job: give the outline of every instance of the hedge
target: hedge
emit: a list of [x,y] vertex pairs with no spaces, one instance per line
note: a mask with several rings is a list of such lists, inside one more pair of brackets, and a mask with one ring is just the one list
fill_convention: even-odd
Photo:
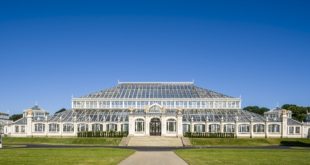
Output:
[[235,136],[235,134],[233,133],[195,133],[187,132],[183,135],[186,137],[197,138],[234,138]]
[[107,131],[85,131],[83,132],[78,132],[77,135],[79,137],[124,137],[128,136],[128,132],[123,132]]

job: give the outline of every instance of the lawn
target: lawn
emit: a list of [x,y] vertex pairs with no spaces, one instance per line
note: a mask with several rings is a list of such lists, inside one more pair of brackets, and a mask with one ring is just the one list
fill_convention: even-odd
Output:
[[192,165],[220,164],[228,164],[232,165],[234,164],[239,165],[246,164],[244,165],[253,164],[270,164],[275,165],[292,164],[296,164],[300,165],[305,164],[309,164],[310,160],[310,150],[308,149],[250,149],[192,149],[188,150],[177,150],[176,153],[178,155],[182,158],[188,163]]
[[49,165],[82,164],[97,164],[112,165],[117,164],[121,161],[126,158],[135,152],[133,150],[121,149],[97,148],[62,148],[40,149],[25,149],[27,148],[20,149],[14,148],[16,149],[0,149],[0,165],[24,164],[40,164]]
[[260,146],[279,145],[288,145],[293,144],[294,146],[297,142],[297,145],[302,146],[302,144],[306,145],[310,145],[310,139],[292,139],[286,138],[288,139],[274,138],[251,138],[253,139],[247,138],[243,138],[245,139],[239,138],[240,139],[234,138],[190,138],[191,144],[194,146]]
[[25,138],[19,137],[18,138],[12,137],[7,137],[3,138],[3,143],[4,145],[23,144],[56,144],[75,145],[98,145],[111,146],[115,146],[119,144],[122,138],[102,138],[104,137],[98,138],[62,138],[42,137],[29,137]]

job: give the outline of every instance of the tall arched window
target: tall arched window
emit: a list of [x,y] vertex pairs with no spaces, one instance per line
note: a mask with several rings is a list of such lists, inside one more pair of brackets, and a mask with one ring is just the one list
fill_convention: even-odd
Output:
[[209,132],[212,133],[219,133],[220,131],[220,125],[218,124],[210,124],[209,127]]
[[257,124],[253,125],[253,132],[256,133],[264,133],[265,131],[265,125],[263,124]]
[[117,131],[117,124],[111,123],[107,125],[107,131],[115,131],[113,132]]
[[44,132],[45,130],[45,124],[41,123],[38,123],[34,125],[35,127],[35,132]]
[[136,119],[135,124],[135,132],[144,132],[144,120],[142,119]]
[[224,127],[224,132],[227,133],[234,133],[235,131],[235,125],[233,124],[225,124]]
[[63,124],[63,132],[74,132],[74,125],[70,123],[67,123]]
[[92,131],[103,131],[103,124],[95,123],[96,124],[92,124]]
[[190,132],[190,124],[183,124],[183,133]]
[[87,131],[88,131],[88,124],[82,123],[78,124],[77,125],[78,132]]
[[205,132],[205,124],[195,124],[194,127],[194,132],[200,132],[198,133]]
[[168,134],[170,132],[176,132],[176,120],[174,119],[168,119],[167,122],[167,126],[166,126]]
[[122,124],[121,127],[121,132],[128,132],[129,126],[128,124]]
[[49,124],[49,132],[59,132],[59,124],[54,123],[50,123],[52,124]]
[[248,124],[242,124],[240,125],[239,126],[239,133],[249,133],[250,131],[250,125]]
[[269,125],[268,126],[268,132],[273,133],[280,133],[280,125],[278,124],[271,124]]

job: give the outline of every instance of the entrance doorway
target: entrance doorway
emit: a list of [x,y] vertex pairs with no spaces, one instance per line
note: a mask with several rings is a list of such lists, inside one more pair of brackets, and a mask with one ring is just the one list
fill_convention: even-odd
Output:
[[161,122],[159,118],[152,118],[150,124],[150,135],[153,136],[161,136]]

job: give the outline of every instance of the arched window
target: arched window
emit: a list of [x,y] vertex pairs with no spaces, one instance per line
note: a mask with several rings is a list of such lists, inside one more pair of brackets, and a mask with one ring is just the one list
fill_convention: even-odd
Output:
[[15,133],[18,133],[19,131],[19,126],[15,126]]
[[268,126],[268,132],[273,133],[280,133],[280,125],[278,124],[271,124],[269,125]]
[[205,124],[195,124],[194,127],[194,132],[200,132],[198,133],[205,132]]
[[63,132],[74,132],[74,125],[70,123],[67,123],[63,124]]
[[190,124],[183,124],[183,133],[190,132]]
[[35,123],[35,132],[44,132],[45,130],[45,124],[41,123],[37,123],[36,125]]
[[265,131],[265,125],[263,124],[257,124],[253,125],[253,132],[256,133],[264,133]]
[[111,123],[107,125],[107,131],[115,131],[113,132],[117,131],[117,124],[116,124]]
[[52,124],[49,124],[49,132],[59,132],[59,124],[54,123],[50,123]]
[[220,125],[218,124],[210,124],[209,127],[209,132],[212,133],[219,133],[220,131]]
[[92,124],[92,131],[103,131],[103,124],[95,123],[96,124]]
[[129,125],[127,124],[122,124],[121,128],[121,132],[128,132],[129,128]]
[[295,127],[295,134],[300,134],[300,127]]
[[135,124],[135,132],[144,132],[144,120],[142,119],[136,119]]
[[242,124],[240,125],[239,126],[239,133],[249,133],[250,131],[250,125],[248,124]]
[[88,124],[82,123],[78,124],[77,125],[78,132],[88,131]]
[[170,132],[176,132],[176,120],[174,119],[168,119],[167,122],[167,126],[166,126],[168,134]]
[[25,133],[25,126],[21,126],[21,133]]
[[235,131],[235,125],[233,124],[228,124],[224,125],[224,132],[227,133],[234,133]]

